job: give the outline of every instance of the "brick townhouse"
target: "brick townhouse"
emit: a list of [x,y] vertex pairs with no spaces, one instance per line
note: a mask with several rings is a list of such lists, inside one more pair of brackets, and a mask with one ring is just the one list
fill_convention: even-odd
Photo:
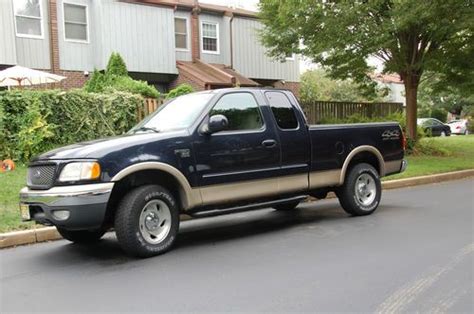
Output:
[[81,87],[87,79],[87,74],[95,69],[104,70],[111,52],[119,52],[125,60],[132,77],[147,81],[163,92],[181,83],[188,83],[198,90],[236,86],[271,86],[287,88],[299,93],[299,55],[292,55],[282,62],[269,58],[265,53],[265,48],[259,43],[257,32],[261,26],[255,12],[208,4],[199,3],[194,0],[0,0],[0,30],[2,38],[0,44],[0,69],[16,64],[37,69],[47,70],[68,77],[60,85],[64,88]]

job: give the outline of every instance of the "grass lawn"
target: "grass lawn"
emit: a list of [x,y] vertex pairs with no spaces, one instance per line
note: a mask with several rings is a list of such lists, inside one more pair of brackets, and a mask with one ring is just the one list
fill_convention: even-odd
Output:
[[[441,147],[450,152],[449,156],[442,157],[436,156],[408,156],[408,168],[405,173],[384,178],[384,180],[388,180],[418,176],[466,169],[474,169],[474,135],[468,136],[456,136],[441,138],[437,138],[423,139],[423,141],[432,141],[436,146]],[[18,200],[19,191],[26,183],[26,166],[18,166],[14,172],[0,173],[0,233],[16,230],[34,228],[34,223],[22,223],[20,219]]]
[[430,142],[436,146],[444,149],[451,153],[447,156],[442,157],[438,156],[429,156],[425,155],[419,156],[407,156],[408,166],[407,170],[403,173],[384,178],[384,181],[389,180],[412,177],[460,170],[469,169],[474,169],[474,135],[470,135],[468,136],[458,136],[430,138],[425,138],[421,141]]

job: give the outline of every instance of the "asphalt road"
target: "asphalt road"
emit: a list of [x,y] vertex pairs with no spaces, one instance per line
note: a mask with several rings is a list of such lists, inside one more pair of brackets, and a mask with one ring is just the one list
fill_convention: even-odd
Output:
[[177,246],[165,255],[144,260],[131,259],[123,255],[113,235],[109,235],[97,245],[90,247],[70,244],[64,241],[0,250],[0,312],[21,311],[41,312],[92,311],[96,312],[177,311],[207,312],[212,311],[252,311],[369,312],[474,312],[473,262],[474,248],[474,179],[385,191],[380,208],[372,216],[350,218],[341,209],[335,199],[301,205],[297,210],[287,213],[277,212],[270,209],[186,222],[182,226]]

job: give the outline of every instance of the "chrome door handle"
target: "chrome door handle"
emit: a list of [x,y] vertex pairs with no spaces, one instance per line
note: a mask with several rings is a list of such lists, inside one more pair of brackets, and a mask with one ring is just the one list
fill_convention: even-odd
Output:
[[269,140],[264,140],[262,143],[263,146],[267,148],[271,148],[275,147],[277,143],[276,141],[272,139],[267,139]]

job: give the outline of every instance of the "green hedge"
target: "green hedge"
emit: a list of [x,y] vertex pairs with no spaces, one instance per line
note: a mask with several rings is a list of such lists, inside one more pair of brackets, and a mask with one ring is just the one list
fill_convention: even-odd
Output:
[[0,159],[10,158],[20,162],[27,162],[33,156],[56,147],[93,139],[121,134],[129,130],[136,122],[137,107],[143,105],[143,99],[140,95],[136,95],[124,92],[118,92],[111,94],[100,94],[90,93],[80,90],[74,90],[66,92],[57,90],[49,91],[37,91],[21,90],[23,91],[0,92]]

